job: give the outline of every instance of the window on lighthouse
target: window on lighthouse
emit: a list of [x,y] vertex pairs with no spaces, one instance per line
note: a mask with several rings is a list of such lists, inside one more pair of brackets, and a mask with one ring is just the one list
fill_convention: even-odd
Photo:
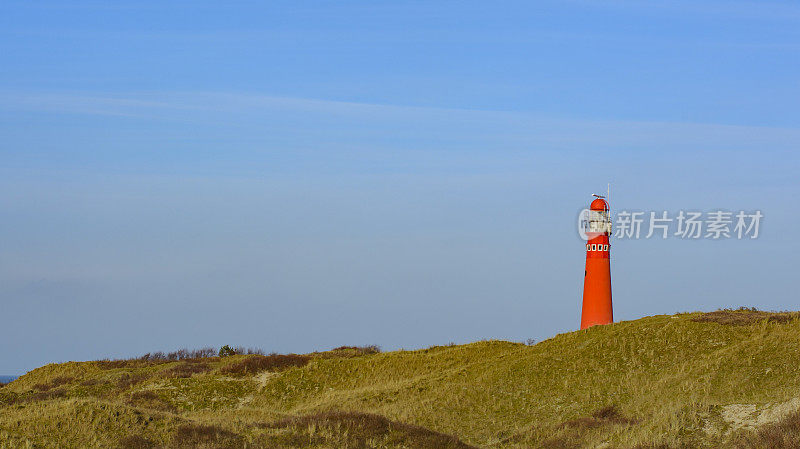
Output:
[[592,251],[596,251],[596,244],[592,244]]

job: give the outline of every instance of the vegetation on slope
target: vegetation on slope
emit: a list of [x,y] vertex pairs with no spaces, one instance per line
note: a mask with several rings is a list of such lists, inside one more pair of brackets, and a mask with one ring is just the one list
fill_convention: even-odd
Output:
[[800,430],[800,373],[800,323],[797,314],[738,310],[650,317],[556,336],[533,346],[497,341],[385,353],[365,348],[346,348],[304,355],[236,355],[224,357],[186,353],[182,357],[152,356],[136,360],[81,362],[48,365],[31,372],[0,389],[0,447],[77,447],[336,448],[423,448],[732,447],[796,447]]

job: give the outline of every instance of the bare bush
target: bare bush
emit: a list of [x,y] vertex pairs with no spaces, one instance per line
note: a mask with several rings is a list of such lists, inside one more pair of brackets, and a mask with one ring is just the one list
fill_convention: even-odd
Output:
[[341,346],[334,349],[334,351],[349,350],[355,351],[361,355],[365,355],[376,354],[381,352],[380,346],[374,345],[367,345],[363,346]]
[[56,388],[51,390],[45,391],[36,392],[31,394],[24,398],[24,400],[36,402],[37,401],[41,401],[67,397],[67,391],[63,388]]
[[539,447],[542,449],[578,449],[582,446],[578,443],[573,441],[566,437],[561,436],[557,437],[550,438],[542,442]]
[[225,345],[220,348],[219,353],[218,352],[219,357],[225,357],[235,355],[265,355],[265,353],[262,349],[253,347],[247,348],[240,346],[236,347],[232,347],[228,345]]
[[139,391],[131,393],[128,400],[128,403],[135,406],[153,409],[162,411],[175,412],[177,411],[176,407],[160,396],[155,391],[149,390]]
[[202,359],[215,358],[217,355],[216,349],[212,347],[208,347],[193,350],[183,349],[166,353],[161,351],[148,353],[138,357],[126,359],[101,360],[94,362],[102,369],[129,368],[159,364],[176,361]]
[[189,350],[185,348],[175,351],[166,353],[158,352],[150,354],[146,354],[140,357],[141,360],[156,361],[164,360],[169,361],[175,361],[193,359],[209,358],[216,356],[216,351],[213,347],[200,348],[202,349]]
[[131,360],[120,359],[116,360],[100,360],[93,362],[101,369],[113,369],[129,367],[128,366]]
[[69,383],[75,380],[73,377],[65,376],[59,376],[54,378],[47,383],[38,383],[32,386],[33,388],[41,391],[47,391]]
[[785,324],[799,318],[800,316],[797,312],[773,312],[761,311],[755,308],[747,308],[743,307],[738,309],[723,309],[702,314],[691,321],[700,322],[712,322],[725,325],[749,325],[761,322],[769,322]]
[[209,371],[213,368],[209,364],[201,362],[196,359],[192,359],[182,362],[163,370],[159,373],[162,377],[183,378],[188,378],[195,374],[204,373]]
[[636,423],[636,420],[628,418],[622,415],[614,405],[604,407],[592,413],[592,416],[578,418],[562,423],[561,427],[566,427],[588,429],[610,424],[632,424]]
[[120,449],[151,449],[156,447],[155,443],[154,443],[146,438],[138,435],[130,435],[120,439],[119,444]]
[[200,447],[205,448],[232,449],[245,448],[245,440],[239,435],[215,425],[205,425],[185,424],[179,426],[173,438],[171,447],[178,448],[196,448]]
[[117,382],[117,387],[124,390],[129,388],[148,379],[148,375],[141,373],[129,374],[125,373],[119,378]]
[[292,354],[285,355],[277,354],[272,354],[268,356],[258,355],[251,355],[221,368],[220,372],[224,374],[237,375],[255,374],[262,371],[279,371],[294,367],[298,367],[305,366],[311,360],[311,356]]
[[256,355],[265,355],[265,353],[262,349],[258,348],[254,348],[250,347],[246,348],[242,347],[237,347],[233,350],[237,353],[235,354]]
[[738,449],[795,449],[800,447],[800,410],[787,416],[777,423],[766,425],[753,432],[742,433],[734,442],[734,446]]

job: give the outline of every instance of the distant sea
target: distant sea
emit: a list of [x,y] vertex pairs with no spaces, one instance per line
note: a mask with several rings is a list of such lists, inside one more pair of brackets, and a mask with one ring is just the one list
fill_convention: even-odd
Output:
[[6,376],[0,375],[0,383],[8,383],[16,379],[19,376]]

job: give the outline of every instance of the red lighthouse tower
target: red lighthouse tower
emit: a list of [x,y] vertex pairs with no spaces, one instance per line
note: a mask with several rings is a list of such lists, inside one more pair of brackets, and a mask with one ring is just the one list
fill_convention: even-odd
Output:
[[597,198],[591,202],[590,207],[584,218],[584,224],[587,238],[585,276],[580,330],[596,325],[609,324],[613,322],[612,298],[610,264],[610,247],[611,223],[609,203],[601,195],[593,195]]

